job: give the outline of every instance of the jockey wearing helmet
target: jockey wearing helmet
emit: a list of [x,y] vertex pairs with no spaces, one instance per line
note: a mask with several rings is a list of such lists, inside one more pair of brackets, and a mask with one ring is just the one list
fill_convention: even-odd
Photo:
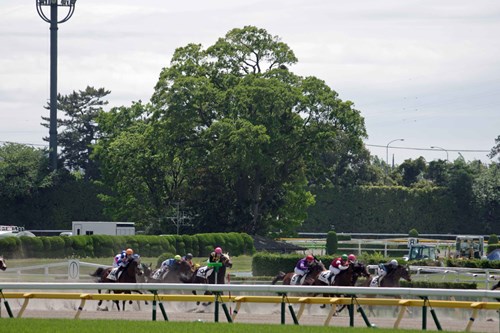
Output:
[[357,261],[357,259],[355,255],[351,253],[351,254],[348,255],[348,259],[350,263],[356,263]]
[[349,266],[349,259],[347,254],[343,254],[341,257],[337,258],[332,261],[330,266],[329,269],[335,276],[341,272],[341,271],[346,270]]
[[209,257],[208,262],[212,262],[212,263],[216,262],[220,262],[222,254],[222,250],[221,247],[216,247],[213,252],[212,251]]
[[172,258],[170,258],[163,261],[160,267],[161,274],[162,274],[167,270],[168,270],[172,271],[177,269],[179,264],[180,263],[182,259],[180,255],[176,255]]
[[311,265],[314,261],[314,257],[311,255],[307,255],[307,256],[299,260],[296,265],[294,269],[295,273],[301,276],[307,275],[309,273],[309,269]]
[[193,255],[190,253],[188,253],[181,259],[186,262],[190,265],[192,271],[196,270],[194,268],[194,264],[192,260],[193,259]]
[[114,281],[116,281],[118,276],[118,273],[122,271],[127,265],[127,264],[135,258],[134,256],[134,252],[131,248],[127,248],[127,249],[122,251],[114,257],[113,268],[109,274],[108,273],[107,279]]
[[380,286],[380,282],[384,276],[385,277],[388,274],[395,270],[398,266],[398,262],[396,259],[392,259],[392,260],[385,264],[381,263],[379,266],[379,276],[378,281]]

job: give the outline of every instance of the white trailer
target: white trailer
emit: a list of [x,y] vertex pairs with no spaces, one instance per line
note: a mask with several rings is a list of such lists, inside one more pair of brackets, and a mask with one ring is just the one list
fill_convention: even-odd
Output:
[[135,229],[134,222],[117,222],[95,221],[72,221],[72,236],[81,235],[135,235]]

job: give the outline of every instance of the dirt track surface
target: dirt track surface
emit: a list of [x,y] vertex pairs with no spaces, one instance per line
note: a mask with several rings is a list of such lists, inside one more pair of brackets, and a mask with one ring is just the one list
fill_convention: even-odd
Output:
[[[144,302],[131,304],[126,304],[126,314],[117,311],[115,306],[108,305],[109,311],[97,311],[97,302],[89,301],[81,312],[80,319],[109,319],[152,320],[152,304],[145,305]],[[74,318],[80,302],[55,300],[32,300],[21,317],[28,318]],[[193,303],[163,303],[169,321],[195,321],[214,322],[214,305],[206,306],[197,306]],[[280,305],[260,304],[243,304],[234,322],[249,323],[258,323],[281,324],[281,319]],[[443,330],[454,331],[464,331],[466,327],[470,313],[466,311],[449,313],[443,313],[441,309],[435,309]],[[482,314],[477,318],[471,328],[471,332],[499,332],[499,314],[494,311],[490,311]],[[314,305],[307,309],[299,320],[300,325],[324,325],[328,313],[328,309],[320,309],[318,305]],[[387,309],[376,316],[369,316],[370,323],[380,327],[393,328],[396,316],[392,316],[392,310]],[[408,314],[404,317],[399,327],[410,329],[422,329],[422,315],[418,308],[414,313]],[[349,326],[349,318],[346,310],[339,315],[331,319],[329,326],[339,326],[344,327]],[[14,315],[17,316],[22,305],[22,301],[11,299],[9,303]],[[360,314],[356,312],[354,322],[354,327],[363,327],[367,326]],[[427,330],[438,330],[429,312],[427,318]],[[227,322],[223,309],[219,308],[219,322]],[[156,321],[164,321],[161,310],[157,305]],[[286,323],[293,324],[293,320],[287,308]],[[1,316],[6,317],[7,313],[2,305]],[[230,310],[235,308],[235,304],[227,304]]]

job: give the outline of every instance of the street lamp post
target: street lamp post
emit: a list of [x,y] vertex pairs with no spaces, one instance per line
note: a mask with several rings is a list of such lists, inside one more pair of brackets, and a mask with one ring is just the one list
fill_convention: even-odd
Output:
[[432,146],[429,148],[434,149],[439,149],[446,152],[446,157],[447,155],[446,161],[449,161],[449,155],[447,150],[441,147],[436,146]]
[[[57,36],[58,24],[68,21],[74,13],[76,0],[35,0],[38,14],[45,22],[50,23],[50,112],[49,135],[49,155],[50,165],[53,170],[57,170]],[[58,7],[65,7],[67,12],[64,18],[58,21]],[[50,18],[44,13],[44,7],[50,7]]]
[[388,143],[387,142],[386,149],[386,163],[388,167],[389,164],[388,159],[388,155],[389,145],[394,142],[399,141],[404,141],[404,139],[396,139],[394,140],[393,140]]

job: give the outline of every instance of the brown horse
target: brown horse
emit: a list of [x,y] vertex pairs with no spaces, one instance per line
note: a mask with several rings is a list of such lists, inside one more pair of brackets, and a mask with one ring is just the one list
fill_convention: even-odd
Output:
[[[399,265],[390,272],[378,282],[378,287],[400,287],[400,279],[403,279],[411,283],[411,278],[409,270],[407,266]],[[375,279],[380,279],[380,276],[376,276],[371,279],[368,279],[363,285],[367,287],[372,286],[372,281]]]
[[[314,281],[314,285],[330,286],[355,286],[359,276],[370,278],[370,274],[367,269],[365,265],[361,263],[350,263],[347,269],[340,271],[334,279],[332,279],[332,273],[328,271],[321,272]],[[332,297],[335,295],[329,294],[323,294],[324,297]],[[343,310],[345,306],[341,306],[337,311],[337,313]],[[325,307],[324,303],[321,308]]]
[[[137,275],[143,275],[143,271],[141,269],[140,258],[138,257],[130,261],[127,265],[123,270],[117,281],[111,280],[107,278],[113,268],[111,267],[106,268],[100,267],[93,273],[89,275],[97,278],[96,282],[101,283],[137,283]],[[131,294],[131,291],[124,291],[114,290],[114,293],[120,293]],[[99,301],[98,306],[98,310],[108,311],[107,305],[104,309],[99,308],[103,301]],[[117,306],[118,311],[120,311],[119,301],[113,301]],[[125,301],[123,301],[123,312],[125,309]],[[102,293],[100,289],[98,289],[98,293]]]
[[[411,277],[408,266],[399,265],[390,272],[379,281],[374,281],[374,279],[380,279],[380,277],[376,276],[370,279],[367,279],[363,285],[363,286],[368,287],[400,287],[400,279],[403,279],[411,283]],[[369,306],[368,308],[370,314],[374,315],[373,307]],[[371,298],[375,298],[377,295],[368,295],[365,297]],[[397,299],[401,299],[400,295],[392,296]],[[372,280],[374,282],[372,285]]]
[[[315,281],[320,273],[326,270],[326,269],[322,262],[316,258],[315,258],[309,268],[309,271],[303,279],[301,285],[313,285]],[[294,272],[286,273],[280,271],[274,278],[271,283],[274,285],[279,281],[283,281],[283,285],[290,285],[293,277],[295,274]]]
[[190,264],[186,261],[182,260],[174,266],[174,268],[167,270],[156,279],[152,277],[161,269],[159,268],[155,270],[148,275],[148,282],[153,283],[178,283],[182,282],[181,276],[190,279],[193,273]]
[[8,268],[7,267],[4,257],[3,259],[3,256],[0,256],[0,270],[4,271]]
[[[184,283],[205,284],[225,284],[226,270],[228,268],[232,268],[233,264],[228,254],[222,254],[220,258],[220,262],[222,263],[222,266],[218,268],[218,271],[213,271],[207,278],[205,273],[209,270],[209,266],[204,266],[200,267],[193,272],[191,276],[187,277],[188,276],[179,275],[180,280]],[[213,293],[206,291],[203,295],[210,295]],[[206,306],[212,303],[210,302],[202,304]],[[191,292],[195,295],[197,295],[196,290]],[[199,305],[199,302],[196,303]],[[217,281],[216,278],[217,275]]]

